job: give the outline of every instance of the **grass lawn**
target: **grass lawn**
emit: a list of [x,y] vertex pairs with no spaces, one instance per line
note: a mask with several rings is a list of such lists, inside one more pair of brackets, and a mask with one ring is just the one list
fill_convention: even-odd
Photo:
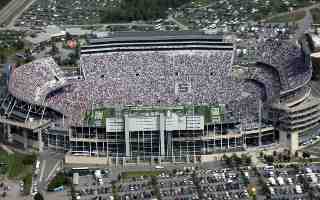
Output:
[[147,177],[157,176],[163,172],[160,171],[134,171],[130,172],[123,172],[121,177],[124,179],[133,178],[142,177],[140,176]]
[[32,160],[34,160],[34,158],[33,157],[31,161],[25,161],[30,157],[25,155],[17,153],[10,155],[5,152],[1,150],[0,151],[0,162],[3,163],[7,163],[7,166],[3,165],[1,168],[3,169],[4,174],[8,176],[8,178],[17,179],[21,179],[27,175],[27,174],[32,173]]
[[268,23],[280,23],[293,22],[301,20],[306,16],[306,12],[304,11],[298,11],[300,12],[295,12],[292,14],[286,14],[279,16],[273,17],[267,20]]
[[48,186],[48,191],[54,191],[55,188],[62,186],[70,186],[72,183],[70,176],[69,178],[63,173],[58,173],[51,181]]
[[9,56],[16,53],[18,50],[14,48],[0,48],[0,53],[6,56]]

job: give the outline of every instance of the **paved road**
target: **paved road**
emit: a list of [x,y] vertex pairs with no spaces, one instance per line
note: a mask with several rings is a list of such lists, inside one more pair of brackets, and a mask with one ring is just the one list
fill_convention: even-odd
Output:
[[3,24],[7,27],[12,27],[14,23],[15,19],[23,13],[35,0],[11,0],[0,12],[0,25]]
[[[17,10],[16,11],[10,20],[10,23],[8,25],[9,28],[15,27],[14,26],[16,19],[18,19],[32,4],[37,0],[25,0],[25,3]],[[24,0],[20,0],[22,1]]]
[[60,153],[59,153],[52,151],[44,151],[39,155],[40,167],[40,172],[36,180],[37,180],[38,186],[38,191],[46,192],[46,187],[49,182],[49,181],[56,173],[60,166],[60,163],[63,159],[63,155]]

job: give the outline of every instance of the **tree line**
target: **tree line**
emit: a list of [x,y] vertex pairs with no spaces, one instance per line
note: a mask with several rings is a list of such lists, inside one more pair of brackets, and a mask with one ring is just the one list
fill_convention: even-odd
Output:
[[169,8],[173,9],[178,7],[186,3],[190,2],[190,0],[122,0],[117,7],[108,8],[102,11],[101,18],[103,23],[118,22],[126,22],[142,20],[146,21],[147,20],[153,20],[166,17],[167,13],[166,13]]
[[0,3],[0,9],[1,9],[5,6],[11,1],[9,0],[1,0]]

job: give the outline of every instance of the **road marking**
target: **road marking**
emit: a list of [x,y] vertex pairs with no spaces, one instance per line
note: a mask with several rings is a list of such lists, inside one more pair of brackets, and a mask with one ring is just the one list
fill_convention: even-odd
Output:
[[46,179],[47,182],[54,173],[59,166],[59,165],[61,161],[59,160],[52,169],[49,173],[49,174]]
[[44,174],[44,170],[46,165],[46,160],[43,160],[42,164],[41,169],[40,175],[39,182],[41,182]]

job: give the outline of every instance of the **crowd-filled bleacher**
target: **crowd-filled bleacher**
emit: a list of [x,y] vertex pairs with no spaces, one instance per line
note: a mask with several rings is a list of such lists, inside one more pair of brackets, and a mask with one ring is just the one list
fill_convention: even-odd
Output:
[[12,72],[9,84],[9,89],[12,94],[18,97],[27,102],[32,103],[41,104],[44,100],[47,94],[67,84],[64,78],[64,73],[55,62],[53,58],[44,58],[35,61],[31,63],[26,64],[17,68]]
[[[248,81],[232,78],[231,73],[234,55],[234,51],[230,50],[153,50],[114,52],[109,52],[81,55],[80,66],[84,79],[74,80],[67,79],[62,71],[52,58],[44,58],[22,66],[13,71],[9,85],[9,89],[11,94],[27,102],[47,106],[65,115],[71,124],[80,125],[87,110],[110,106],[125,105],[180,105],[191,104],[195,105],[204,104],[222,104],[229,105],[231,111],[247,115],[246,120],[252,122],[256,121],[258,104],[260,98],[264,101],[273,99],[279,96],[281,91],[290,89],[304,83],[308,77],[304,75],[312,72],[304,61],[300,48],[285,42],[273,41],[267,41],[257,45],[257,60],[263,64],[257,64],[250,68],[249,76],[244,78]],[[255,80],[249,84],[248,80]],[[243,91],[250,95],[243,95]]]
[[[154,51],[142,52],[123,52],[88,55],[82,57],[80,64],[86,80],[76,82],[71,86],[69,92],[64,92],[53,96],[48,99],[48,104],[65,112],[76,113],[72,115],[74,119],[73,122],[77,122],[81,116],[74,116],[80,111],[84,111],[89,108],[116,105],[157,105],[194,104],[228,102],[239,98],[239,90],[235,90],[238,82],[229,77],[231,69],[232,51],[181,51],[159,52]],[[177,91],[177,84],[191,85],[191,90],[181,92]]]
[[285,91],[297,88],[298,87],[309,81],[312,75],[312,71],[306,59],[304,54],[299,46],[288,41],[284,41],[279,39],[269,39],[267,40],[258,42],[257,46],[256,57],[257,61],[267,64],[276,68],[279,72],[280,77],[281,81],[282,91]]
[[280,82],[278,73],[274,69],[269,66],[261,64],[256,64],[253,71],[249,77],[249,80],[255,80],[256,82],[261,84],[264,85],[264,89],[266,93],[266,98],[268,98],[263,100],[271,100],[271,101],[278,97],[279,97],[281,86],[282,86]]

